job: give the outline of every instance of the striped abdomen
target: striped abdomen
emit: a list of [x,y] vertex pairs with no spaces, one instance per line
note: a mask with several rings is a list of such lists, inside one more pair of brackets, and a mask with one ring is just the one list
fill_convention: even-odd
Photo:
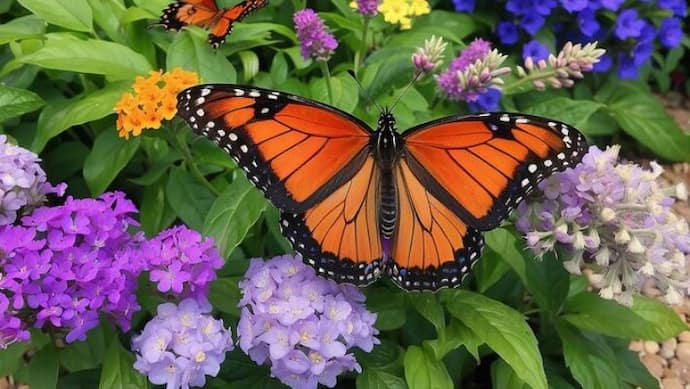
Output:
[[395,228],[397,216],[397,198],[396,189],[393,180],[392,174],[389,172],[383,172],[381,182],[380,192],[381,204],[379,218],[380,230],[384,239],[391,239],[393,235]]

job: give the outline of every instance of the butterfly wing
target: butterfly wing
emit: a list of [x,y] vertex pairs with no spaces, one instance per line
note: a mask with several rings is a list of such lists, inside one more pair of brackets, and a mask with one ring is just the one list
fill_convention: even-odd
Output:
[[404,156],[410,169],[424,187],[469,226],[482,230],[494,229],[526,195],[530,193],[539,181],[553,172],[575,165],[583,157],[587,146],[584,137],[575,129],[563,123],[533,116],[502,113],[492,113],[446,118],[425,124],[410,130],[404,134],[405,146]]
[[183,27],[187,25],[195,25],[205,27],[217,17],[220,11],[217,6],[214,0],[179,0],[169,4],[167,8],[163,10],[159,23],[166,29],[171,30],[178,31]]
[[212,47],[217,48],[224,43],[226,36],[231,33],[234,23],[243,19],[249,14],[257,9],[265,6],[268,4],[268,0],[245,0],[224,11],[222,15],[211,28],[208,37],[208,42]]
[[322,201],[303,213],[290,213],[285,211],[282,215],[281,226],[283,233],[302,256],[319,273],[340,282],[363,286],[375,281],[382,272],[382,249],[378,226],[378,207],[377,190],[379,186],[380,172],[370,154],[355,175]]
[[397,228],[393,239],[391,253],[393,260],[388,269],[392,280],[402,288],[410,290],[436,290],[443,287],[458,286],[481,253],[483,242],[481,234],[475,229],[469,227],[453,212],[433,195],[413,173],[407,161],[402,159],[395,169],[394,177],[397,190],[398,210]]
[[195,86],[178,94],[178,115],[184,118],[196,132],[214,141],[233,158],[246,173],[250,180],[282,211],[297,213],[306,212],[355,176],[367,161],[370,132],[367,125],[343,112],[316,102],[279,92],[250,87],[220,84]]

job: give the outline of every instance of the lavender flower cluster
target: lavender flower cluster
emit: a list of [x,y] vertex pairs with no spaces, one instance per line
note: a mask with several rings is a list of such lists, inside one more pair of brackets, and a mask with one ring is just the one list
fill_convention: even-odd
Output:
[[[683,37],[682,20],[687,14],[687,2],[683,0],[642,1],[637,4],[627,4],[622,0],[508,0],[497,4],[491,1],[491,7],[502,7],[505,11],[504,20],[498,23],[496,32],[501,44],[514,45],[522,41],[528,41],[523,47],[523,57],[531,56],[534,60],[545,59],[548,54],[547,48],[533,38],[548,25],[556,34],[558,47],[568,41],[584,44],[595,41],[604,41],[603,45],[611,54],[604,55],[593,71],[608,71],[617,61],[617,72],[620,79],[636,78],[640,67],[648,62],[654,49],[655,42],[666,48],[674,48],[679,46]],[[474,12],[477,4],[474,0],[453,0],[455,8],[458,12]],[[563,20],[572,20],[572,24],[564,23]]]
[[233,349],[230,329],[225,328],[222,320],[217,320],[210,316],[211,307],[208,303],[189,298],[182,301],[179,306],[171,303],[165,303],[158,306],[156,316],[147,323],[142,333],[132,339],[132,348],[136,354],[135,369],[147,376],[153,384],[164,385],[168,388],[188,388],[192,386],[200,387],[206,384],[206,375],[216,376],[225,357],[225,353]]
[[368,352],[379,342],[375,336],[378,332],[374,326],[376,315],[366,310],[363,294],[355,286],[339,285],[333,281],[318,277],[312,268],[304,265],[300,259],[290,256],[281,256],[265,262],[260,259],[253,259],[241,285],[243,296],[240,301],[241,317],[237,328],[240,348],[254,361],[259,364],[270,363],[272,374],[284,383],[296,388],[316,388],[319,383],[332,388],[336,383],[336,377],[343,372],[361,369],[350,349],[356,347]]
[[297,34],[301,47],[301,53],[304,59],[314,58],[320,61],[327,61],[338,46],[338,43],[334,36],[328,31],[324,23],[315,11],[309,8],[307,8],[296,12],[293,16],[293,20]]
[[556,173],[539,184],[544,196],[539,202],[523,203],[519,206],[518,229],[525,233],[528,245],[539,254],[554,250],[568,250],[565,267],[570,273],[578,274],[585,268],[591,283],[604,298],[613,298],[624,304],[631,304],[633,294],[639,292],[648,281],[652,280],[658,289],[664,291],[666,299],[671,304],[679,303],[690,290],[687,262],[690,251],[690,232],[687,222],[674,214],[671,208],[673,197],[687,199],[687,191],[683,185],[663,190],[656,181],[663,169],[653,162],[651,171],[630,163],[619,163],[618,158],[619,147],[611,147],[603,151],[593,145],[578,166],[561,173]]
[[62,184],[55,187],[46,182],[46,175],[39,164],[40,160],[36,154],[30,151],[9,143],[6,135],[0,135],[0,225],[14,223],[20,210],[28,212],[33,208],[42,204],[46,195],[50,193],[56,193],[62,197],[66,186]]

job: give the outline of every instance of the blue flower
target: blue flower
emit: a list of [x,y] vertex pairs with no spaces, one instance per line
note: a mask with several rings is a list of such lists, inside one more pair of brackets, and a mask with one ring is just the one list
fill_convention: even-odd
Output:
[[595,11],[588,9],[583,9],[578,15],[577,19],[581,32],[588,37],[592,37],[600,30],[600,25],[596,18]]
[[609,71],[613,64],[613,60],[611,56],[607,53],[606,53],[599,57],[599,62],[595,63],[593,66],[593,72],[597,72],[597,73]]
[[619,53],[618,58],[618,67],[617,72],[619,79],[623,80],[634,79],[638,77],[638,68],[639,66],[635,64],[634,58],[628,55],[623,53]]
[[637,10],[633,9],[626,9],[620,13],[616,22],[615,31],[615,35],[620,39],[635,38],[639,37],[641,32],[646,25],[645,21],[639,18]]
[[468,103],[468,107],[471,112],[487,112],[498,111],[502,94],[500,90],[493,88],[489,88],[487,91],[479,95],[477,100],[474,102]]
[[466,12],[470,13],[474,11],[475,7],[475,0],[453,0],[454,7],[457,12]]
[[523,29],[531,35],[535,35],[541,28],[545,22],[545,18],[536,13],[532,12],[526,14],[521,18],[520,23]]
[[662,45],[667,48],[674,48],[678,46],[681,42],[683,35],[681,24],[681,20],[678,18],[667,18],[663,20],[661,25],[659,29],[659,39]]
[[518,29],[516,24],[510,21],[501,21],[497,26],[496,31],[501,43],[503,44],[510,45],[515,44],[518,40],[519,36],[518,33]]
[[552,11],[553,8],[557,7],[558,4],[557,4],[556,0],[543,0],[541,1],[537,0],[531,5],[533,6],[535,11],[541,15],[546,16],[550,15]]
[[506,10],[516,15],[521,15],[526,14],[530,12],[532,8],[532,0],[508,0],[505,6]]
[[626,0],[600,0],[601,5],[605,8],[612,11],[615,11],[620,8],[625,1]]
[[549,52],[549,48],[537,41],[538,40],[533,40],[525,44],[523,48],[523,60],[530,56],[535,62],[544,59],[548,58]]
[[561,3],[566,10],[570,13],[578,11],[580,11],[586,8],[588,4],[588,0],[561,0]]
[[649,41],[641,41],[635,45],[632,53],[633,61],[636,66],[640,66],[647,62],[651,56],[654,49],[653,42]]
[[661,8],[671,10],[675,16],[683,17],[687,15],[687,4],[685,0],[659,0],[657,5]]
[[639,40],[642,42],[652,42],[656,39],[657,35],[657,32],[654,26],[650,23],[645,22],[645,26],[643,27],[639,36]]

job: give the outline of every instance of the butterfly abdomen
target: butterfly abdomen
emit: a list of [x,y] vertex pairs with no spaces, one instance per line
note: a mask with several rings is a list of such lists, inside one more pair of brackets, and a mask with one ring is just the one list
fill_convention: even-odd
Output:
[[384,171],[381,178],[380,191],[380,197],[381,201],[380,206],[379,220],[381,235],[386,239],[391,239],[395,230],[397,215],[397,195],[395,186],[393,182],[393,177],[391,172],[386,172]]

